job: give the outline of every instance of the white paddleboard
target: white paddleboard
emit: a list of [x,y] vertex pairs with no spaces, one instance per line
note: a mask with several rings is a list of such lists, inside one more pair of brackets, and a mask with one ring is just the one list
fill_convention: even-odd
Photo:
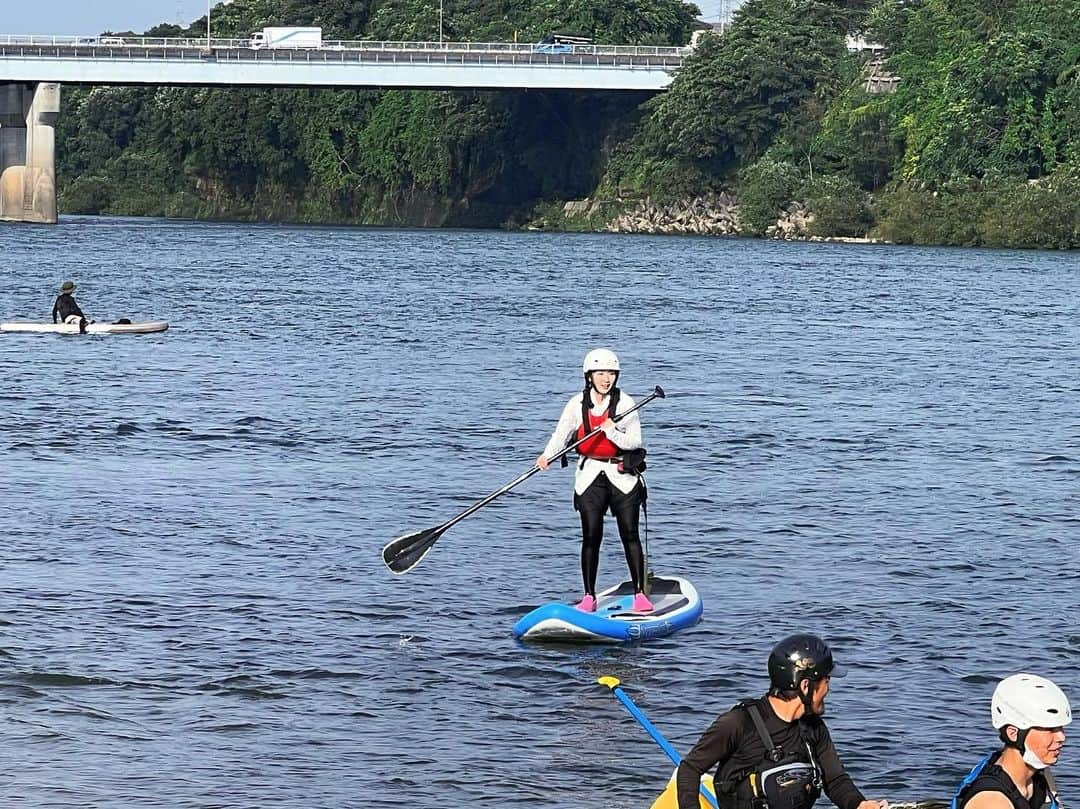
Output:
[[[109,323],[88,323],[86,334],[143,334],[167,331],[168,323],[164,321],[146,321],[125,324]],[[7,332],[19,332],[73,334],[80,334],[79,324],[57,323],[10,322],[0,324],[0,331]]]

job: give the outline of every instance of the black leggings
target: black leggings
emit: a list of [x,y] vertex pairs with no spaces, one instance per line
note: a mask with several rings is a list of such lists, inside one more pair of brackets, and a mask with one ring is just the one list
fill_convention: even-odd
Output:
[[574,497],[574,505],[580,516],[582,528],[581,568],[585,593],[594,596],[599,564],[600,549],[603,536],[603,518],[608,509],[615,516],[634,590],[641,592],[645,578],[645,561],[639,536],[639,524],[640,506],[643,499],[643,485],[640,481],[627,495],[613,485],[605,474],[601,473],[583,493]]

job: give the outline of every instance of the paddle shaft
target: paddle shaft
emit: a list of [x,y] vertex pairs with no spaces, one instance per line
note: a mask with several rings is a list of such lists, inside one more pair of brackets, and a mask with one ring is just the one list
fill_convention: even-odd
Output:
[[[667,755],[672,762],[677,766],[681,763],[681,757],[661,733],[625,693],[619,685],[612,685],[608,683],[603,683],[609,687],[612,692],[630,713],[642,726]],[[715,795],[703,784],[699,784],[700,792],[713,807],[719,808]]]
[[[498,490],[490,494],[467,509],[434,529],[440,534],[520,484],[541,470],[541,466],[535,465],[532,468]],[[572,451],[585,442],[602,432],[602,428],[598,427],[570,444],[547,459],[549,463],[559,459]],[[657,398],[664,398],[665,394],[658,385],[653,392],[632,407],[614,417],[613,421],[619,421]]]
[[625,693],[620,686],[612,688],[612,692],[664,751],[675,765],[680,765],[682,756],[677,752],[660,732]]

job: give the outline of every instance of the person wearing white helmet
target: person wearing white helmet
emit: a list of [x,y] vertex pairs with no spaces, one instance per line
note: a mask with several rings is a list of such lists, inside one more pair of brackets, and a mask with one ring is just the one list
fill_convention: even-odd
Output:
[[962,781],[951,803],[951,809],[1041,809],[1048,801],[1051,809],[1060,807],[1053,779],[1048,768],[1057,762],[1066,737],[1063,728],[1071,723],[1072,715],[1068,699],[1058,686],[1044,677],[1021,672],[1005,678],[996,686],[991,702],[992,721],[1004,745],[1002,749],[984,757]]
[[564,408],[560,420],[536,463],[542,469],[549,468],[548,458],[576,440],[599,428],[603,432],[576,448],[581,457],[576,466],[574,505],[579,514],[582,528],[581,567],[585,595],[576,606],[583,611],[592,612],[596,609],[596,584],[605,513],[610,509],[615,516],[635,593],[632,609],[641,612],[652,611],[652,605],[644,592],[646,576],[644,556],[639,535],[639,516],[645,493],[639,465],[643,456],[640,421],[636,412],[616,422],[613,418],[635,406],[633,399],[615,386],[621,369],[618,357],[609,349],[599,348],[588,352],[583,360],[584,390],[570,399]]

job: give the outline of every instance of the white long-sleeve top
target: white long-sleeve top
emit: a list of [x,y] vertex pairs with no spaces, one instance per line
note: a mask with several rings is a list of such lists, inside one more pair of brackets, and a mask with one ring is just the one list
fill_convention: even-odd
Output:
[[[638,482],[638,475],[619,472],[617,465],[583,457],[576,465],[574,491],[580,496],[601,473],[605,473],[614,486],[624,493],[629,493]],[[582,424],[582,392],[571,398],[564,408],[559,421],[542,454],[548,458],[565,448]],[[640,422],[637,411],[616,422],[603,433],[620,449],[629,450],[641,448],[642,442]],[[630,395],[621,391],[615,415],[623,413],[633,407],[635,403]],[[604,396],[599,403],[591,408],[591,412],[595,417],[607,412],[610,397]]]

